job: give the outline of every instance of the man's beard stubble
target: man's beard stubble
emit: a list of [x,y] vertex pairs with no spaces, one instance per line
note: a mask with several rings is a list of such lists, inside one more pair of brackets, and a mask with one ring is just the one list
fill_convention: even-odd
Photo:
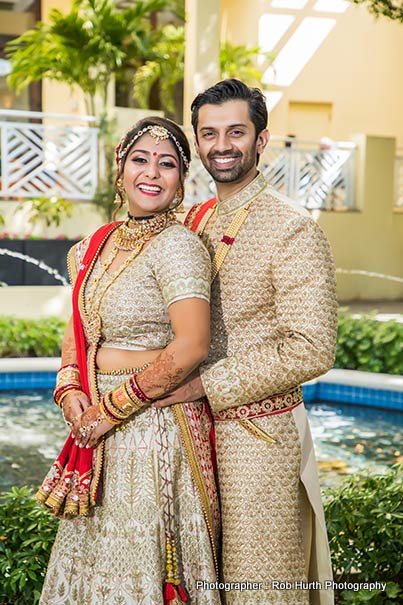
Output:
[[[247,154],[228,152],[221,154],[214,153],[205,157],[200,156],[203,165],[215,182],[220,183],[228,183],[241,181],[243,177],[249,173],[256,164],[256,149],[250,149]],[[229,169],[219,169],[212,166],[210,162],[213,158],[224,157],[230,157],[238,157],[242,159],[237,165]]]

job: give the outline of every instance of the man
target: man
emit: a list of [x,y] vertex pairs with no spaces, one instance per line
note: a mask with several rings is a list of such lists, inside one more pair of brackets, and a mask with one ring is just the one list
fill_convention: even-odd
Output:
[[251,89],[238,80],[230,79],[219,83],[197,96],[192,105],[192,118],[197,154],[217,185],[217,204],[212,201],[192,208],[187,219],[188,226],[201,235],[213,259],[212,310],[212,343],[208,360],[197,375],[162,401],[161,405],[196,399],[203,393],[207,396],[215,418],[217,459],[222,506],[223,540],[223,578],[226,583],[259,582],[258,588],[242,591],[231,585],[225,595],[228,605],[280,604],[333,604],[333,591],[324,589],[324,583],[332,579],[327,538],[310,430],[301,397],[300,384],[327,371],[333,365],[337,324],[334,266],[328,243],[323,233],[306,211],[271,190],[256,166],[269,140],[265,99],[259,89]]

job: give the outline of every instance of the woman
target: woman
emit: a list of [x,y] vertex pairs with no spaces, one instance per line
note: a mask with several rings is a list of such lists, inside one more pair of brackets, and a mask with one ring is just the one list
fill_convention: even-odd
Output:
[[183,198],[183,180],[189,166],[190,152],[186,136],[175,123],[161,118],[145,118],[126,134],[117,149],[118,176],[116,183],[120,206],[126,194],[129,208],[128,221],[101,227],[94,235],[77,244],[68,255],[73,284],[73,316],[63,342],[62,364],[54,394],[72,433],[38,493],[38,498],[60,516],[75,518],[62,521],[51,555],[40,604],[115,605],[188,603],[198,605],[219,605],[218,591],[197,591],[196,580],[216,581],[218,509],[210,439],[212,427],[207,403],[201,401],[161,408],[153,407],[152,402],[175,388],[206,358],[209,342],[209,256],[199,239],[176,220],[172,210]]

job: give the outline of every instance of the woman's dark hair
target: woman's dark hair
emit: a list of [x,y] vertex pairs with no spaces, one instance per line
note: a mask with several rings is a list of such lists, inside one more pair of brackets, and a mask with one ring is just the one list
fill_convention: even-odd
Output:
[[267,127],[268,115],[265,97],[260,89],[249,87],[240,80],[232,78],[221,81],[196,96],[191,106],[192,115],[191,120],[194,132],[197,140],[197,129],[199,114],[199,109],[206,104],[215,104],[220,105],[226,101],[235,100],[245,100],[248,104],[250,118],[255,127],[256,140],[261,131]]
[[[130,142],[140,131],[149,126],[159,126],[164,128],[169,131],[178,142],[182,149],[189,165],[191,158],[191,153],[188,140],[184,132],[176,123],[169,119],[157,116],[150,116],[140,120],[129,130],[121,141],[118,150],[126,150],[118,163],[118,167],[115,182],[116,191],[121,201],[113,214],[116,215],[122,206],[124,201],[124,197],[118,182],[122,176],[126,160],[132,146]],[[170,139],[179,161],[180,182],[183,188],[184,179],[188,169],[185,164],[183,159],[174,141]],[[137,142],[138,138],[133,143]]]

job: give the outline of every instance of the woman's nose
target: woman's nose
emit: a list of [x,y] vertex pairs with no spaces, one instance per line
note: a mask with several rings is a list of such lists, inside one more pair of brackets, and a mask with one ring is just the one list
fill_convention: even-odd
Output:
[[148,163],[145,169],[145,175],[152,179],[158,178],[160,175],[159,168],[158,159],[152,157]]

